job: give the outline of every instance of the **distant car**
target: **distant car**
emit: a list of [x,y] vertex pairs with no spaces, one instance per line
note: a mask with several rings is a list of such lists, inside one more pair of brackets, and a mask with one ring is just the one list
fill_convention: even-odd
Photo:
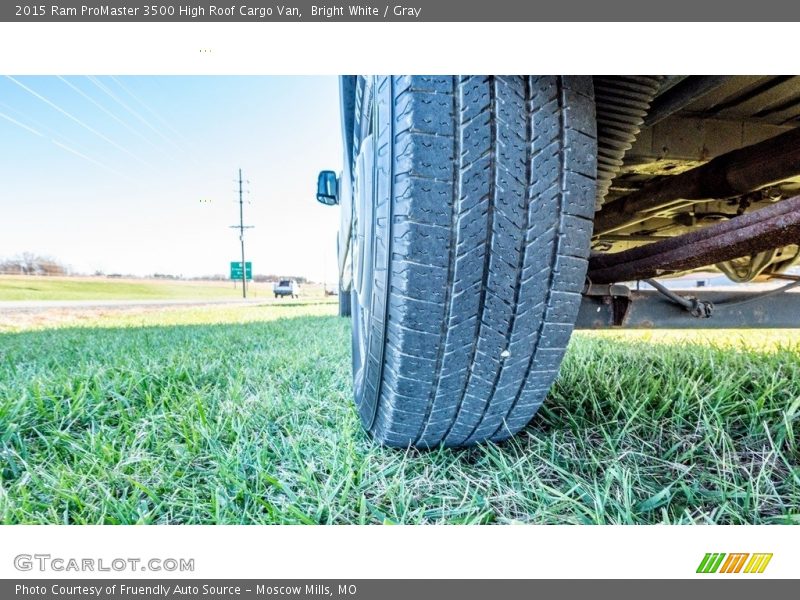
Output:
[[273,284],[273,291],[275,298],[287,296],[294,298],[299,297],[299,285],[293,280],[281,280]]

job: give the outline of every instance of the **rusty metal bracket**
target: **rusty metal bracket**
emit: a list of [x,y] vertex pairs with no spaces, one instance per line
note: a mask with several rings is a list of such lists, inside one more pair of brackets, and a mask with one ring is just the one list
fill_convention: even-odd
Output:
[[584,296],[598,301],[609,308],[613,326],[621,326],[625,320],[631,300],[631,291],[627,286],[618,284],[594,284],[588,283],[583,292]]

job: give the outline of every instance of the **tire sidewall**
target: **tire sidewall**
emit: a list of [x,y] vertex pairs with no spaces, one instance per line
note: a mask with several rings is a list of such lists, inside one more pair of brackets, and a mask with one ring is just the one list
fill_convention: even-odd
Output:
[[[359,154],[364,151],[371,152],[371,179],[368,183],[369,190],[362,188],[363,182],[359,182],[357,168],[353,186],[353,239],[355,243],[353,289],[351,296],[354,396],[360,417],[365,428],[370,432],[375,422],[380,399],[386,328],[389,260],[391,255],[391,241],[392,179],[394,154],[392,121],[393,80],[391,76],[373,77],[369,107],[357,107],[363,114],[367,108],[372,124],[372,144],[360,149]],[[369,208],[365,210],[358,194],[369,194]],[[359,250],[370,254],[358,260],[356,254]],[[358,265],[365,269],[364,277],[359,277]],[[363,212],[367,212],[368,222],[365,227]],[[369,312],[365,316],[365,305]]]

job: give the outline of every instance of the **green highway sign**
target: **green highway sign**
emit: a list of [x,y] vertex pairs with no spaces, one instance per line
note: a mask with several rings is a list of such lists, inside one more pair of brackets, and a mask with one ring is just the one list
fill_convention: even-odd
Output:
[[[235,280],[242,280],[242,265],[241,261],[230,262],[230,279]],[[249,260],[245,263],[246,267],[246,277],[248,280],[252,280],[252,264]]]

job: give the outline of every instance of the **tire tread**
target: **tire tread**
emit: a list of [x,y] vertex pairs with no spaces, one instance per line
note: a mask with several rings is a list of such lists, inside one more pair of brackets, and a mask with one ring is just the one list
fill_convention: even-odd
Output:
[[388,295],[384,354],[380,380],[367,382],[378,395],[378,406],[369,431],[381,442],[397,446],[462,446],[506,439],[526,425],[542,403],[557,372],[572,331],[586,272],[595,195],[596,139],[591,77],[398,77],[394,79],[392,204],[387,281]]

